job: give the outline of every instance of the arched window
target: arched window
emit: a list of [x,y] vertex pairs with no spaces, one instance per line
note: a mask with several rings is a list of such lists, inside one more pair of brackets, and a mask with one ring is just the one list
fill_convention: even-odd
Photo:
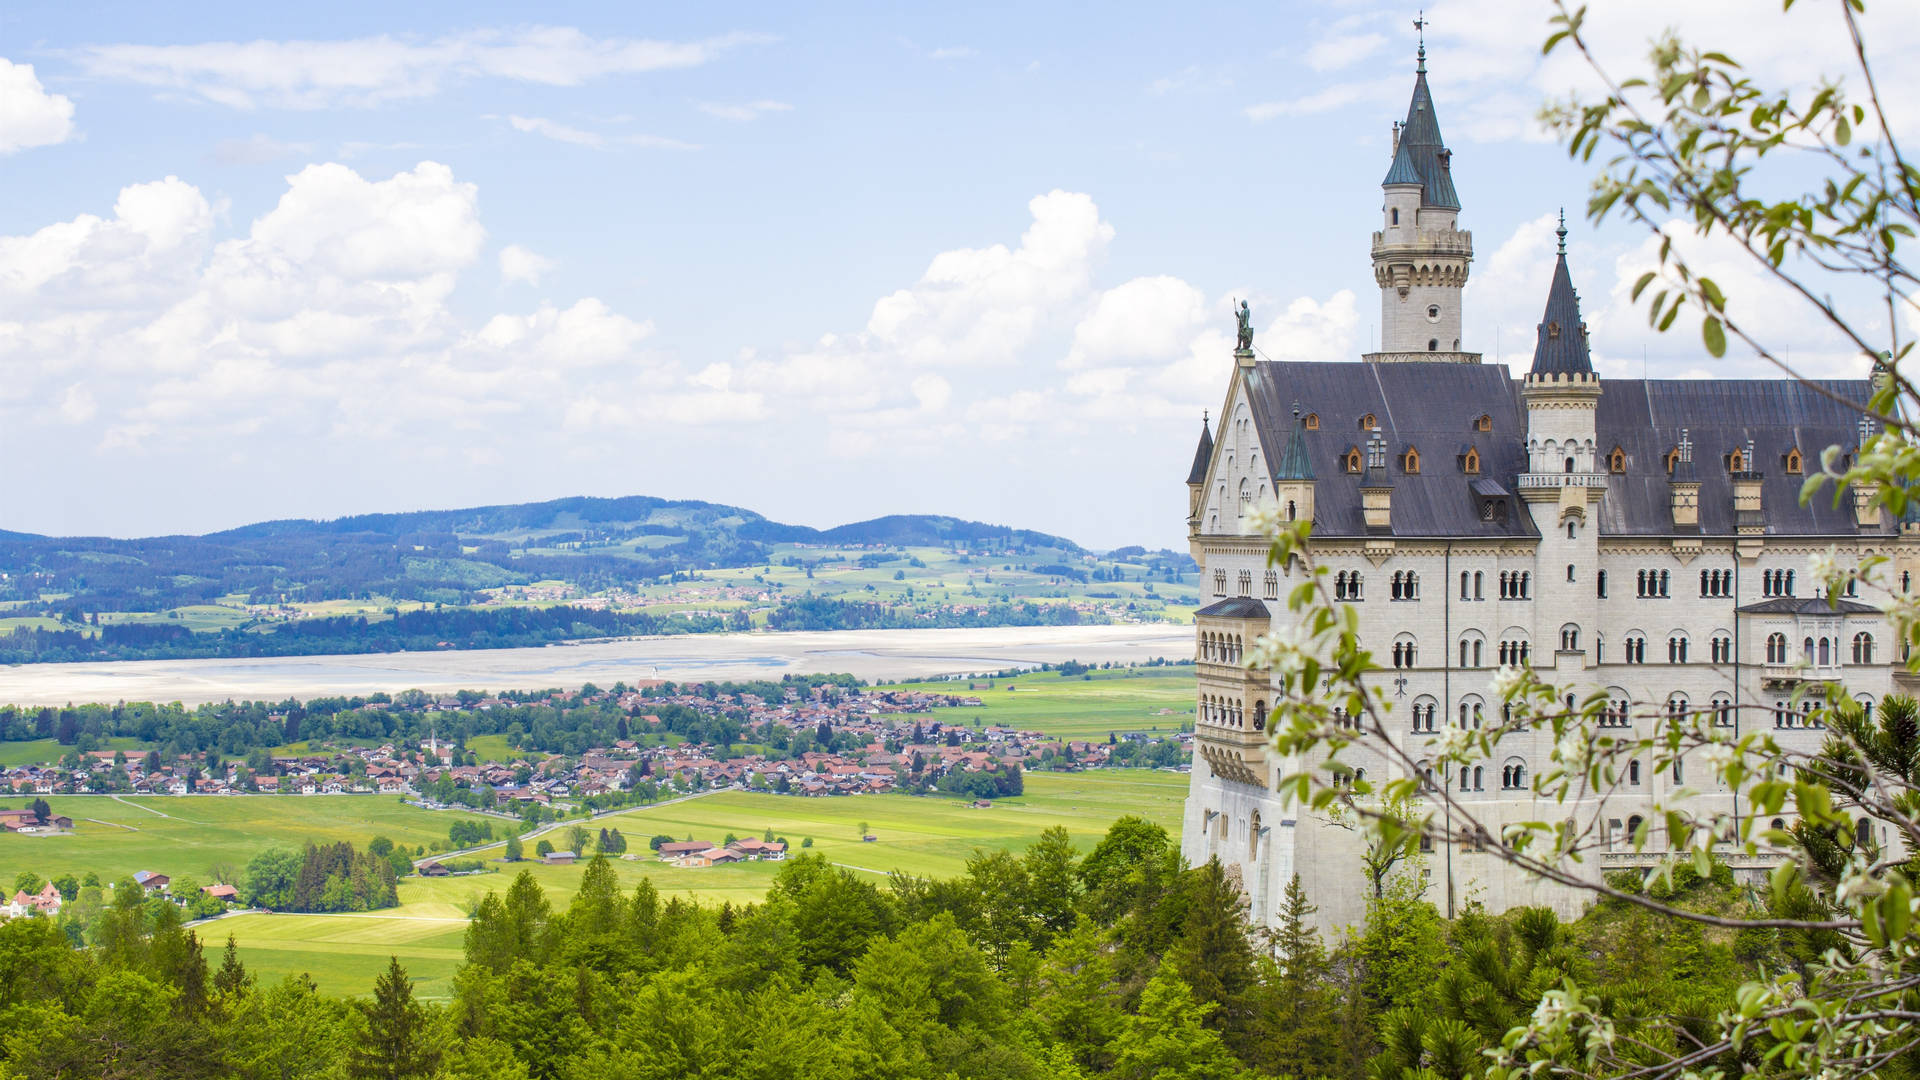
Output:
[[1736,449],[1728,455],[1728,467],[1730,471],[1736,473],[1746,471],[1747,465],[1742,451]]
[[1474,427],[1477,430],[1483,432],[1490,432],[1492,429],[1492,417],[1488,414],[1481,414],[1475,422]]
[[1430,339],[1428,348],[1430,352],[1438,352],[1438,339]]
[[1645,638],[1637,632],[1629,634],[1625,639],[1625,662],[1629,664],[1641,664],[1645,662]]
[[1473,590],[1474,594],[1473,598],[1477,601],[1483,599],[1483,573],[1476,571],[1473,576]]
[[1614,474],[1624,474],[1626,470],[1626,456],[1623,449],[1615,447],[1611,452],[1608,459],[1609,471]]
[[1768,636],[1765,649],[1766,663],[1773,664],[1787,664],[1787,639],[1783,633],[1774,633]]
[[1470,447],[1462,457],[1462,469],[1465,474],[1478,474],[1480,470],[1480,457],[1476,448]]
[[1688,701],[1684,694],[1674,693],[1667,698],[1666,707],[1668,719],[1679,719],[1688,714]]
[[1668,645],[1669,663],[1682,664],[1686,663],[1688,658],[1688,639],[1682,634],[1677,633],[1669,637]]
[[1852,662],[1856,664],[1873,664],[1873,639],[1870,633],[1860,632],[1854,636],[1852,646]]
[[1628,772],[1628,784],[1636,786],[1640,784],[1640,762],[1636,760],[1629,761]]
[[1597,597],[1603,599],[1607,597],[1607,571],[1603,569],[1596,572],[1596,577]]
[[1420,456],[1417,450],[1410,447],[1404,454],[1402,462],[1403,472],[1410,474],[1418,474],[1420,470]]
[[1345,456],[1345,472],[1355,474],[1362,472],[1362,455],[1358,449],[1350,447]]
[[1484,790],[1484,767],[1478,766],[1473,767],[1473,790],[1478,791]]
[[1715,635],[1711,640],[1711,658],[1713,663],[1718,664],[1732,663],[1733,640],[1731,636],[1721,633]]
[[1397,207],[1390,209],[1390,224],[1397,226],[1399,223],[1399,211]]
[[1566,523],[1566,534],[1568,539],[1572,540],[1576,538],[1576,522],[1569,519]]
[[1711,705],[1714,721],[1717,726],[1733,726],[1733,708],[1731,700],[1725,693],[1719,693],[1712,698]]
[[1679,449],[1676,447],[1669,450],[1665,456],[1665,469],[1668,474],[1672,474],[1679,458]]
[[1365,431],[1372,431],[1377,425],[1375,414],[1369,413],[1364,415],[1359,419],[1358,424],[1359,429]]
[[1638,842],[1640,832],[1644,819],[1637,815],[1629,816],[1626,826],[1629,841]]
[[1320,420],[1317,413],[1308,413],[1304,419],[1305,427],[1308,430],[1318,430],[1320,427]]
[[1832,655],[1830,645],[1831,639],[1823,637],[1819,639],[1818,647],[1819,665],[1823,667],[1832,665]]
[[1577,651],[1579,647],[1579,628],[1573,624],[1568,624],[1560,630],[1561,651]]
[[1463,570],[1460,574],[1460,600],[1466,600],[1470,599],[1470,577],[1469,572]]
[[1264,731],[1268,714],[1265,700],[1255,702],[1254,719],[1254,730],[1259,731]]
[[1789,474],[1801,474],[1803,470],[1803,461],[1802,456],[1797,448],[1791,448],[1785,456],[1785,471]]

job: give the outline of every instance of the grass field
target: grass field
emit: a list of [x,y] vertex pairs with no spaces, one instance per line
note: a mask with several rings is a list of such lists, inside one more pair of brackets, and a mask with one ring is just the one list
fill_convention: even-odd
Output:
[[1192,666],[1109,669],[1065,678],[1056,672],[1033,673],[1001,680],[945,681],[902,684],[902,688],[938,693],[970,694],[982,698],[982,706],[939,710],[937,718],[973,724],[975,720],[1074,739],[1105,739],[1108,735],[1135,731],[1173,733],[1190,726],[1195,696],[1195,670]]
[[[1052,824],[1066,827],[1084,851],[1122,814],[1139,814],[1176,831],[1188,777],[1177,773],[1115,770],[1028,776],[1027,793],[981,810],[955,799],[891,795],[814,799],[731,791],[599,819],[594,826],[619,827],[642,860],[613,863],[626,887],[648,877],[664,895],[685,895],[709,902],[752,903],[761,897],[780,864],[765,862],[695,869],[669,867],[647,857],[646,839],[655,833],[719,841],[729,832],[748,837],[771,828],[795,847],[812,837],[810,851],[879,880],[890,871],[949,877],[963,872],[966,859],[977,849],[1021,850]],[[209,924],[201,931],[211,950],[234,933],[244,961],[265,979],[305,970],[330,994],[367,993],[389,955],[399,955],[425,997],[447,997],[453,972],[460,962],[466,912],[488,890],[504,890],[522,868],[532,871],[557,907],[568,902],[582,870],[527,863],[479,876],[402,881],[398,909],[353,916],[241,915]],[[878,838],[870,844],[858,838],[862,821]]]
[[[0,767],[58,762],[72,747],[62,745],[52,738],[13,742],[0,742]],[[103,741],[98,750],[124,750],[130,757],[145,753],[150,746],[133,737],[114,737]]]
[[[130,797],[45,795],[55,814],[73,817],[76,829],[69,835],[0,834],[0,886],[9,886],[18,872],[30,870],[45,877],[93,872],[110,883],[143,868],[204,879],[215,865],[242,868],[254,854],[269,847],[348,839],[361,846],[378,833],[407,845],[445,839],[457,813],[430,811],[402,804],[392,796],[252,796]],[[25,805],[26,796],[0,800],[7,806]]]

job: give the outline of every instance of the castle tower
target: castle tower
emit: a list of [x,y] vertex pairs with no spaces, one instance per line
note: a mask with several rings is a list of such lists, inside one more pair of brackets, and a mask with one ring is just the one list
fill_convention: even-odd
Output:
[[1363,356],[1367,361],[1438,361],[1479,363],[1481,354],[1462,352],[1462,297],[1472,258],[1471,233],[1456,228],[1460,204],[1450,172],[1451,153],[1444,145],[1426,78],[1424,43],[1419,48],[1416,81],[1406,120],[1394,128],[1394,158],[1383,182],[1383,229],[1372,235],[1372,261],[1382,300],[1380,351]]

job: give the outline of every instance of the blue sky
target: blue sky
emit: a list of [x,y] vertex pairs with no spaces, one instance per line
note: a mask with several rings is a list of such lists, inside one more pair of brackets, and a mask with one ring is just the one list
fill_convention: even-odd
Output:
[[[1367,258],[1392,121],[1403,114],[1412,79],[1411,10],[1348,3],[1226,6],[556,5],[474,5],[198,6],[13,4],[0,13],[0,166],[8,175],[0,229],[0,444],[11,461],[4,528],[125,535],[218,529],[258,519],[634,493],[711,499],[818,526],[894,512],[948,513],[1058,532],[1092,545],[1177,544],[1183,531],[1183,476],[1202,409],[1218,406],[1229,361],[1231,296],[1251,296],[1260,346],[1273,357],[1349,359],[1369,346],[1379,306]],[[1548,8],[1529,3],[1465,0],[1430,8],[1431,76],[1477,256],[1467,304],[1467,347],[1524,365],[1546,289],[1555,208],[1583,204],[1587,178],[1532,121],[1542,99],[1580,84],[1576,68],[1537,56]],[[1683,374],[1758,374],[1739,358],[1714,366],[1689,334],[1651,338],[1619,290],[1647,263],[1647,237],[1576,221],[1571,256],[1605,372]],[[1727,0],[1689,16],[1764,74],[1805,80],[1823,61],[1806,14],[1755,21]],[[1670,14],[1638,0],[1595,14],[1596,37],[1626,64]],[[1767,328],[1820,375],[1858,367],[1816,329],[1783,314]],[[1874,27],[1890,54],[1920,42],[1913,14],[1891,8]]]

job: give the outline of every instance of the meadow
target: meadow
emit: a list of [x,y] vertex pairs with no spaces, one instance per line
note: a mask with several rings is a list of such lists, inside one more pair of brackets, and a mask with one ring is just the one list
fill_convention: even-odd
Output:
[[[743,905],[757,901],[781,866],[773,861],[686,870],[659,863],[645,844],[655,834],[720,842],[729,834],[758,836],[770,829],[793,846],[879,880],[894,871],[929,876],[958,876],[975,850],[1022,850],[1049,826],[1062,825],[1084,851],[1121,815],[1138,814],[1176,831],[1188,780],[1184,774],[1135,770],[1098,770],[1081,773],[1029,775],[1026,794],[977,809],[956,798],[889,795],[812,799],[728,790],[668,805],[634,809],[595,820],[593,828],[620,828],[636,858],[612,863],[626,888],[647,877],[662,894]],[[541,882],[556,906],[565,904],[577,886],[582,868],[493,862],[499,873],[401,881],[399,907],[357,915],[235,915],[202,925],[199,932],[211,951],[233,934],[244,962],[266,980],[306,971],[329,994],[367,993],[389,955],[398,955],[426,997],[448,997],[452,973],[461,961],[465,922],[472,905],[489,890],[504,890],[523,868]],[[242,866],[252,852],[276,843],[297,843],[307,836],[363,840],[377,831],[408,844],[444,834],[456,814],[400,806],[390,798],[338,797],[266,799],[185,798],[142,800],[174,816],[137,823],[139,834],[97,825],[65,838],[0,836],[0,876],[30,868],[41,874],[78,873],[110,863],[116,877],[139,867],[200,874],[211,860]],[[289,809],[270,829],[260,811],[242,814],[224,808],[234,803],[274,804]],[[97,797],[53,799],[57,813],[75,814],[74,802],[109,820]],[[206,822],[198,836],[183,826],[190,819]],[[863,822],[877,840],[861,840]]]
[[1170,734],[1190,728],[1195,692],[1195,668],[1183,666],[1118,668],[1065,676],[1056,671],[1025,673],[1012,678],[938,681],[899,684],[888,688],[977,696],[983,704],[941,711],[940,718],[972,726],[976,722],[1039,732],[1068,739],[1104,741],[1108,735],[1135,732]]

